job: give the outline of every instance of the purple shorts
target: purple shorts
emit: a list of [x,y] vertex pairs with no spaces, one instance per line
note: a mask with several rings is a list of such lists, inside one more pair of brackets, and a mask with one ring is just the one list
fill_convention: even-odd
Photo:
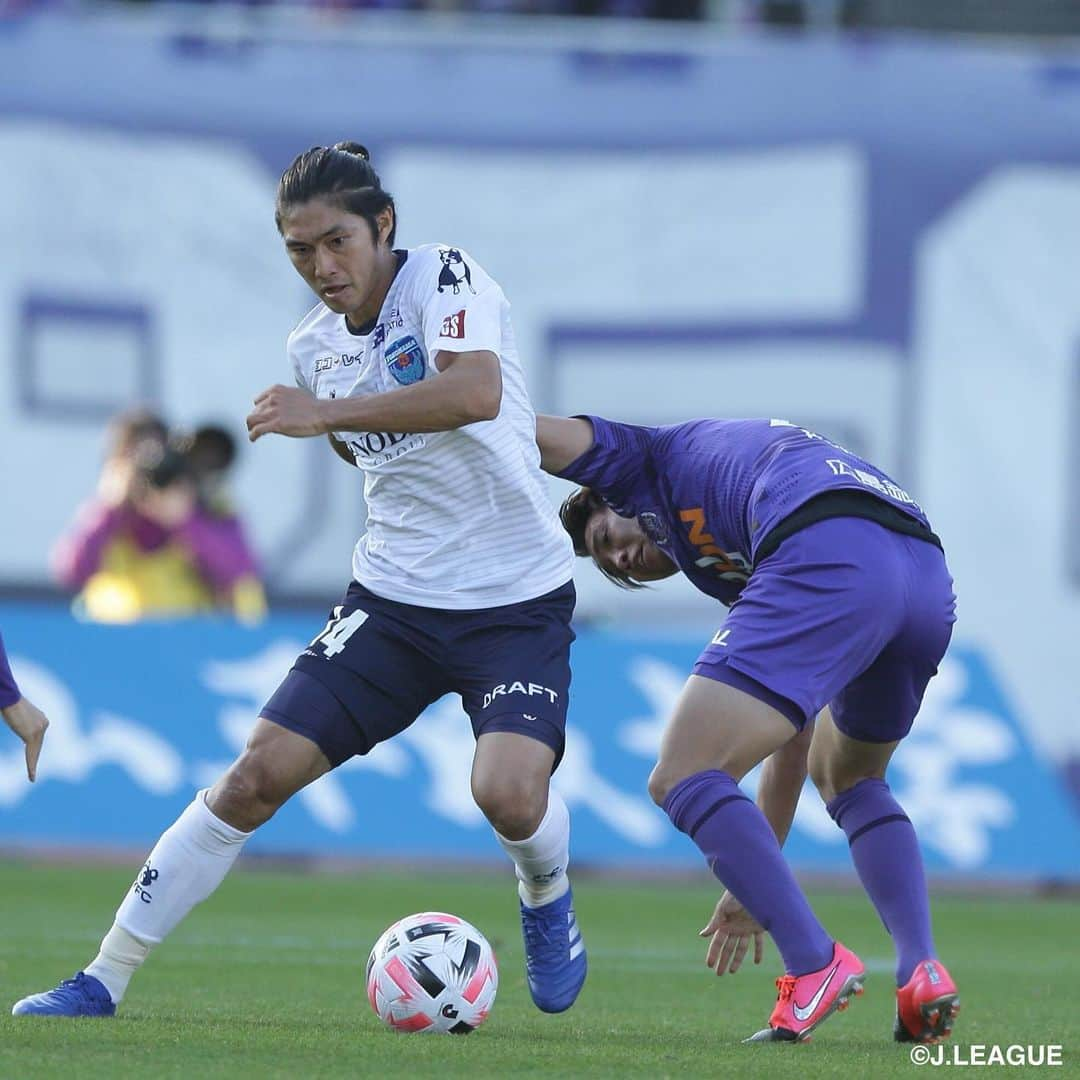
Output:
[[316,743],[334,767],[405,730],[428,705],[449,692],[460,693],[475,736],[492,731],[509,731],[527,735],[553,748],[558,763],[563,753],[570,672],[569,661],[575,593],[572,583],[527,602],[479,610],[448,610],[424,608],[379,597],[354,581],[325,628],[301,655],[260,714]]
[[758,564],[723,625],[695,664],[694,673],[738,688],[782,711],[799,730],[828,703],[838,728],[853,739],[870,742],[893,742],[909,733],[926,688],[946,650],[956,616],[953,584],[941,550],[929,542],[892,531],[873,521],[841,517],[815,522],[783,541],[777,550]]

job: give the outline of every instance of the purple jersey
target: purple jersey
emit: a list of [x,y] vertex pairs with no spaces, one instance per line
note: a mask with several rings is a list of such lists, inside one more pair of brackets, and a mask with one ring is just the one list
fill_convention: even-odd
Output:
[[909,495],[880,470],[822,436],[781,420],[758,419],[742,420],[701,419],[664,427],[643,427],[587,416],[593,427],[594,445],[559,475],[593,489],[620,515],[636,518],[644,531],[700,590],[730,605],[746,583],[761,543],[778,524],[811,499],[826,492],[847,490],[870,494],[930,530],[925,514]]
[[2,637],[0,637],[0,708],[5,708],[18,702],[21,696],[7,660]]

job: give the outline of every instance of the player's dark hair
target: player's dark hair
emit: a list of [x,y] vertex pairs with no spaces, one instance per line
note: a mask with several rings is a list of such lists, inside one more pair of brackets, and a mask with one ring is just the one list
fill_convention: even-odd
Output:
[[350,213],[363,217],[368,223],[374,239],[378,239],[377,215],[388,208],[393,212],[393,222],[387,240],[392,248],[396,237],[397,215],[393,197],[382,188],[380,178],[372,166],[368,150],[360,143],[345,141],[330,147],[315,146],[297,156],[281,176],[277,190],[275,222],[280,233],[283,218],[289,209],[317,198],[324,198]]
[[[563,526],[570,536],[575,554],[580,557],[591,557],[585,539],[586,528],[593,515],[609,508],[600,496],[587,487],[582,487],[567,497],[560,507],[559,516]],[[608,579],[620,587],[627,589],[638,589],[646,587],[628,575],[619,571],[606,568],[594,559],[595,565]]]

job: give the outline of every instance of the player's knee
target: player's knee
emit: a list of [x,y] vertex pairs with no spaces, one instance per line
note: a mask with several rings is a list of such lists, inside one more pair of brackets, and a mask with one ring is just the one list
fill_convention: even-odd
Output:
[[808,764],[809,775],[821,798],[827,804],[855,786],[863,780],[872,779],[883,779],[884,769],[861,767],[840,762],[824,761],[816,762],[812,760]]
[[654,766],[648,780],[648,792],[655,804],[662,807],[671,790],[683,777],[672,771],[662,759]]
[[808,762],[808,773],[823,802],[827,804],[843,792],[851,788],[864,776],[852,774],[836,763],[826,760],[817,762]]
[[547,797],[547,782],[530,782],[517,776],[501,777],[474,778],[472,788],[474,800],[485,816],[499,834],[511,840],[526,839],[534,834],[544,815]]
[[258,753],[248,750],[241,755],[214,786],[207,797],[208,806],[218,817],[237,828],[247,832],[269,820],[290,794],[285,791],[274,769]]

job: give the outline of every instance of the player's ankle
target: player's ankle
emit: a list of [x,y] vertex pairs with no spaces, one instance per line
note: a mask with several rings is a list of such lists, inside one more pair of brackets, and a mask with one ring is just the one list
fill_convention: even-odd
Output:
[[102,941],[98,954],[85,969],[85,973],[97,979],[106,987],[114,1004],[119,1004],[125,994],[130,979],[146,959],[152,946],[140,940],[115,922]]
[[522,903],[531,908],[536,908],[546,905],[563,896],[569,889],[569,881],[567,875],[563,872],[550,884],[538,885],[519,880],[518,885],[519,896]]

